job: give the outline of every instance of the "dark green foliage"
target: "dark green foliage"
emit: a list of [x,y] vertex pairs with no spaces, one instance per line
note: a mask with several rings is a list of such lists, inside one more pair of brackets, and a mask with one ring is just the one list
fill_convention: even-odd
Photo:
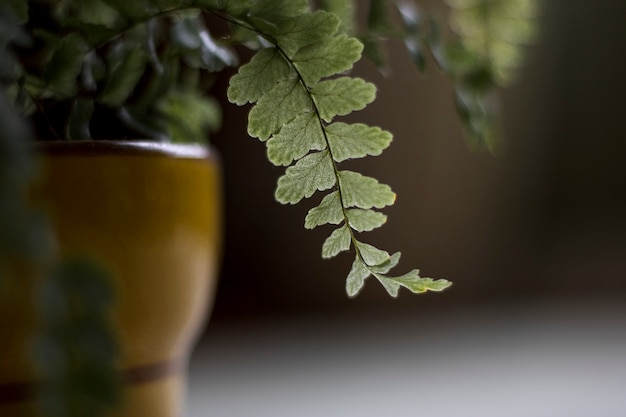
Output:
[[39,287],[38,305],[42,319],[41,328],[34,342],[34,350],[42,380],[42,385],[39,394],[39,404],[47,417],[60,417],[107,416],[120,398],[121,381],[115,367],[119,349],[109,321],[109,315],[114,301],[114,297],[108,275],[90,261],[78,258],[69,258],[55,268]]
[[[44,140],[51,136],[73,140],[107,138],[141,137],[158,140],[206,142],[209,131],[219,126],[220,111],[213,101],[197,91],[210,81],[211,73],[237,64],[237,58],[232,51],[212,36],[199,12],[187,2],[160,0],[147,1],[87,0],[83,2],[61,0],[53,3],[33,1],[30,19],[26,21],[26,28],[33,38],[35,48],[22,50],[14,71],[19,79],[11,88],[11,94],[24,98],[20,105],[24,114],[33,114],[50,126],[36,133]],[[196,110],[185,124],[181,127],[181,111],[192,107]],[[118,126],[117,131],[102,130],[103,126]]]

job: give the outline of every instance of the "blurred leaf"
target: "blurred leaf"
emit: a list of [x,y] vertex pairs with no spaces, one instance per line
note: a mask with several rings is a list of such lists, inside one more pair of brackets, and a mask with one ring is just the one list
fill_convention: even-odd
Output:
[[154,18],[145,23],[146,31],[146,45],[151,63],[154,69],[158,73],[164,73],[163,65],[159,56],[157,49],[157,40],[159,33],[159,28],[158,19]]
[[203,143],[207,141],[209,131],[215,131],[219,129],[221,122],[221,109],[218,102],[214,99],[197,94],[193,92],[173,92],[164,100],[159,107],[167,119],[168,130],[170,139],[174,142],[184,143],[185,142],[192,142]]
[[147,63],[147,56],[144,50],[136,45],[125,43],[118,43],[107,57],[107,74],[102,92],[98,101],[112,107],[117,107],[124,103],[129,96],[133,91],[138,81],[143,74]]
[[[397,6],[404,31],[403,38],[403,42],[408,53],[411,59],[418,70],[423,73],[427,66],[426,53],[433,41],[433,34],[436,30],[433,19],[429,20],[423,16],[422,12],[414,2],[410,1],[397,2]],[[425,24],[425,20],[430,24]]]
[[83,67],[80,76],[80,84],[83,89],[88,92],[95,92],[98,88],[98,84],[104,77],[106,73],[106,68],[104,63],[94,51],[90,51],[84,56]]
[[380,34],[388,32],[392,26],[389,20],[389,14],[388,5],[386,0],[369,0],[369,7],[367,19],[367,25],[370,32]]
[[341,23],[338,32],[350,35],[354,34],[356,30],[356,24],[355,20],[356,16],[356,9],[354,0],[319,0],[319,8],[326,11],[334,14],[340,18]]
[[[228,66],[234,66],[238,64],[238,59],[234,52],[227,47],[219,44],[211,35],[204,25],[202,18],[188,18],[182,19],[171,28],[173,44],[182,49],[185,53],[184,57],[190,65],[203,68],[210,72],[217,72]],[[190,55],[191,50],[196,52]]]
[[193,78],[198,75],[196,69],[189,69],[184,74],[180,74],[180,61],[169,57],[161,61],[162,72],[147,70],[143,77],[142,84],[142,88],[137,95],[137,97],[133,97],[133,107],[137,109],[148,109],[154,107],[156,103],[160,103],[163,98],[177,86],[178,77],[183,78],[183,82],[192,84],[188,87],[184,86],[181,88],[190,89],[199,89],[197,82],[192,82]]
[[127,127],[136,132],[144,138],[162,142],[166,142],[171,141],[167,122],[162,114],[155,114],[155,112],[148,112],[141,110],[136,110],[131,107],[126,107],[122,106],[117,112],[117,116]]
[[[76,16],[75,20],[92,26],[101,27],[113,28],[122,24],[124,19],[121,18],[119,10],[117,10],[107,3],[107,0],[81,0],[79,1],[71,1],[71,5],[74,12],[72,15]],[[64,20],[60,23],[67,23],[67,20]]]
[[43,381],[38,390],[40,410],[45,410],[46,417],[105,417],[120,400],[121,382],[115,366],[118,361],[119,349],[109,318],[115,295],[108,273],[91,261],[80,258],[67,258],[38,286],[37,305],[40,309],[41,329],[35,338],[33,347]]
[[424,50],[420,42],[410,38],[404,38],[404,44],[411,59],[413,63],[419,71],[423,73],[425,70],[427,65],[427,61]]
[[372,37],[361,37],[360,39],[364,46],[363,54],[382,72],[386,72],[386,68],[387,58],[385,50],[382,44],[379,39]]
[[142,0],[101,0],[122,15],[132,20],[138,21],[149,17],[160,11],[150,1]]
[[29,7],[28,4],[28,0],[4,0],[0,8],[0,14],[5,15],[10,12],[13,18],[15,18],[15,23],[19,24],[23,24],[27,22],[29,17],[28,12]]
[[412,35],[416,35],[420,33],[422,28],[421,21],[421,14],[418,8],[416,3],[412,1],[403,1],[395,3],[399,12],[400,20],[406,33]]
[[227,14],[236,18],[242,18],[246,16],[249,12],[253,2],[252,0],[198,0],[194,3],[198,6],[213,9],[217,7],[221,10]]
[[66,131],[66,138],[72,140],[80,140],[91,139],[90,121],[94,111],[94,103],[92,98],[84,97],[78,97],[73,102]]
[[0,56],[0,82],[11,82],[15,80],[20,76],[21,68],[11,47],[18,45],[25,48],[30,40],[29,36],[24,32],[20,26],[28,19],[27,8],[28,6],[25,0],[13,0],[6,3],[0,3],[0,48],[3,52]]
[[54,48],[42,74],[43,80],[47,83],[48,87],[61,96],[70,96],[76,93],[77,88],[77,84],[76,80],[82,69],[83,61],[87,48],[81,36],[75,33],[71,33],[62,38]]
[[106,26],[82,21],[75,18],[69,18],[64,21],[65,28],[77,31],[79,31],[85,42],[85,43],[91,47],[96,47],[101,45],[117,36],[120,32],[124,30],[123,22],[119,21],[117,26]]
[[464,46],[474,53],[483,62],[487,63],[496,83],[500,85],[508,84],[512,79],[513,75],[521,60],[521,50],[522,46],[531,42],[536,35],[537,31],[536,19],[538,4],[537,0],[446,0],[451,7],[450,22]]

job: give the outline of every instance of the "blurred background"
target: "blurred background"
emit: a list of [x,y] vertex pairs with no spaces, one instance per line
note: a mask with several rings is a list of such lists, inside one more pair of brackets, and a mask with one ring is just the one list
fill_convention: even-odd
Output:
[[[395,141],[380,157],[351,162],[351,166],[392,186],[399,199],[387,212],[388,224],[366,237],[383,249],[403,252],[398,274],[419,267],[423,276],[450,279],[455,285],[442,294],[412,295],[405,291],[392,300],[372,278],[357,299],[346,298],[343,283],[353,259],[347,254],[326,262],[320,258],[321,244],[331,229],[304,230],[304,216],[316,200],[282,207],[272,199],[276,181],[282,170],[266,162],[264,145],[246,135],[247,110],[224,104],[224,128],[213,140],[221,155],[224,172],[226,231],[224,258],[213,314],[193,358],[189,416],[543,416],[626,416],[626,233],[626,151],[625,116],[626,1],[544,0],[540,21],[542,37],[527,49],[527,60],[515,85],[501,93],[503,148],[497,156],[468,149],[453,106],[451,85],[433,66],[424,76],[417,73],[400,43],[389,43],[392,72],[385,78],[368,62],[360,62],[355,73],[379,86],[378,100],[352,118],[392,131]],[[216,95],[226,96],[227,76],[218,82]]]

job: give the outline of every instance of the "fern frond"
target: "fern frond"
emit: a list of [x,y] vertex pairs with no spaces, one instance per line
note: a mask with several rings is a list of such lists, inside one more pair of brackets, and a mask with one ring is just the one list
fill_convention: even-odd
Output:
[[228,93],[229,100],[236,104],[254,103],[248,117],[248,133],[266,143],[268,159],[277,166],[287,166],[285,173],[279,178],[275,194],[276,199],[283,204],[295,204],[319,191],[327,193],[318,205],[310,209],[305,219],[305,227],[309,229],[328,224],[338,225],[322,245],[322,258],[330,258],[350,249],[354,250],[355,260],[346,282],[348,296],[356,296],[369,276],[375,276],[393,297],[401,286],[414,292],[439,291],[451,284],[445,280],[423,280],[414,272],[398,277],[386,275],[399,261],[400,253],[392,255],[357,239],[356,233],[371,231],[383,225],[388,217],[376,210],[394,204],[395,195],[389,186],[353,171],[340,170],[338,164],[345,160],[380,154],[390,145],[393,136],[388,131],[358,123],[350,124],[333,121],[338,117],[363,109],[375,99],[376,89],[373,84],[346,74],[361,57],[363,46],[356,38],[349,37],[340,28],[340,18],[325,11],[308,12],[290,16],[255,15],[252,11],[244,16],[234,16],[240,24],[264,38],[271,47],[261,50],[231,78]]

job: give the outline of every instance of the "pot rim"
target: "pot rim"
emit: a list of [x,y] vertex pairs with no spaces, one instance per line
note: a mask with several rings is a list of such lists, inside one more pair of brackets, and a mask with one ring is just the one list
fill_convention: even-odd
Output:
[[176,158],[191,159],[212,159],[216,158],[216,152],[209,144],[189,143],[177,143],[161,142],[142,139],[143,140],[91,140],[69,141],[60,140],[46,141],[38,141],[34,142],[35,150],[42,152],[49,155],[54,154],[73,154],[86,156],[90,155],[117,154],[134,155],[162,155]]

